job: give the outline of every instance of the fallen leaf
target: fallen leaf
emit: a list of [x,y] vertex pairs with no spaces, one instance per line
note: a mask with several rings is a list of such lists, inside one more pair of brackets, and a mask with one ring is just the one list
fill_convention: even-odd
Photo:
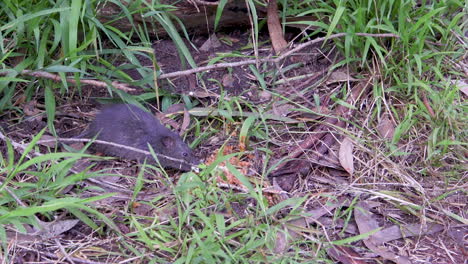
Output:
[[[360,201],[354,209],[354,213],[355,221],[358,227],[360,234],[365,234],[374,231],[378,230],[380,227],[376,219],[376,217],[371,211],[371,206],[366,202]],[[394,253],[389,250],[382,245],[378,242],[384,239],[382,233],[377,232],[372,234],[368,238],[363,240],[363,242],[366,246],[368,248],[375,253],[386,259],[391,260],[399,264],[411,264],[411,261],[405,256],[401,256]]]
[[411,237],[415,236],[426,235],[436,233],[444,230],[444,226],[439,224],[431,224],[423,225],[415,223],[416,224],[409,224],[400,226],[396,225],[381,230],[381,231],[377,232],[374,241],[377,244],[382,244],[397,239]]
[[190,115],[186,108],[184,108],[184,114],[182,124],[180,129],[180,133],[179,134],[181,135],[186,131],[190,124]]
[[277,5],[277,0],[269,0],[267,8],[267,23],[270,37],[271,41],[275,54],[278,54],[287,48],[287,43],[285,39],[284,39],[282,27],[279,19]]
[[279,116],[285,117],[292,112],[292,110],[294,107],[290,104],[282,104],[276,105],[278,104],[273,104],[272,109],[266,112],[267,114],[271,114]]
[[450,82],[453,82],[451,83],[458,87],[460,91],[464,94],[466,95],[464,96],[468,96],[468,85],[467,80],[454,80]]
[[219,98],[219,95],[215,93],[207,91],[190,91],[188,94],[189,96],[199,98],[203,98],[212,97]]
[[77,142],[75,143],[69,144],[70,147],[78,151],[79,150],[84,149],[82,148],[86,145],[82,142]]
[[53,237],[55,237],[69,230],[75,226],[79,221],[80,220],[74,219],[72,220],[65,220],[50,222],[41,222],[41,226],[45,228],[38,233],[43,239],[49,239]]
[[32,116],[40,114],[42,112],[41,110],[37,108],[37,102],[36,100],[32,100],[23,105],[23,112],[28,116]]
[[219,94],[214,93],[209,91],[190,91],[188,94],[189,96],[199,98],[203,98],[212,97],[219,98]]
[[206,52],[210,50],[221,46],[222,45],[218,38],[217,38],[216,34],[213,33],[208,39],[208,40],[205,41],[200,48],[200,50]]
[[230,88],[234,87],[234,83],[235,79],[233,78],[232,74],[228,74],[230,73],[226,74],[222,77],[222,83],[223,87],[227,87]]
[[275,246],[274,251],[277,255],[278,254],[285,252],[288,248],[289,244],[288,237],[288,231],[286,230],[281,230],[276,233]]
[[358,230],[357,225],[351,222],[345,222],[345,220],[341,219],[335,219],[334,217],[326,216],[322,216],[324,217],[320,217],[317,221],[323,225],[323,226],[332,227],[336,230],[342,230],[339,232],[343,232],[347,234],[357,235],[359,233]]
[[345,206],[349,205],[349,200],[341,198],[337,201],[333,200],[328,201],[323,205],[320,206],[315,209],[307,210],[306,215],[308,216],[288,221],[283,225],[284,229],[277,233],[277,234],[274,252],[279,253],[284,252],[288,249],[289,245],[300,237],[301,237],[301,231],[303,230],[307,231],[308,226],[311,224],[316,224],[319,218],[327,214],[331,214],[332,210],[336,208],[341,206]]
[[162,124],[168,124],[174,128],[175,130],[179,130],[180,129],[180,125],[174,120],[166,116],[176,113],[178,113],[186,111],[185,106],[186,105],[179,103],[181,104],[174,104],[169,107],[162,113],[160,113],[156,114],[156,117],[160,120]]
[[347,73],[343,71],[335,71],[333,72],[332,72],[326,82],[326,84],[338,83],[339,82],[357,81],[358,79],[353,78]]
[[18,97],[13,104],[14,106],[18,106],[24,103],[26,100],[27,99],[25,95],[23,94],[19,96]]
[[272,96],[271,92],[264,90],[260,92],[259,96],[262,101],[269,101],[271,100]]
[[368,263],[362,260],[359,260],[363,258],[363,257],[357,253],[357,252],[350,248],[342,246],[333,246],[327,250],[328,255],[332,257],[336,260],[344,264],[363,264]]
[[465,226],[460,226],[456,227],[454,226],[450,227],[447,233],[456,243],[460,245],[464,245],[466,243],[465,241],[465,237],[467,233],[468,235],[468,226],[464,225]]
[[[223,173],[217,177],[217,182],[222,183],[233,184],[231,185],[241,186],[242,188],[246,188],[240,181],[227,167],[225,161],[224,161],[220,163],[219,162],[218,167]],[[234,156],[229,159],[229,163],[238,169],[240,173],[244,175],[248,175],[249,169],[252,165],[253,156],[247,156],[247,161],[241,161],[239,156]],[[223,155],[225,156],[234,153],[238,151],[232,146],[228,145],[223,148]],[[206,164],[209,165],[214,162],[215,162],[218,156],[218,152],[216,149],[206,160]]]
[[353,161],[354,163],[354,158],[352,153],[353,149],[353,144],[351,140],[347,137],[345,137],[341,143],[339,151],[339,161],[342,167],[352,176],[354,172],[354,166]]
[[390,119],[388,114],[384,114],[380,120],[377,126],[377,130],[381,137],[385,138],[386,139],[392,139],[394,135],[395,129],[395,127],[391,119]]
[[164,112],[165,115],[176,113],[184,111],[185,107],[185,105],[181,103],[177,104],[174,104],[168,107]]

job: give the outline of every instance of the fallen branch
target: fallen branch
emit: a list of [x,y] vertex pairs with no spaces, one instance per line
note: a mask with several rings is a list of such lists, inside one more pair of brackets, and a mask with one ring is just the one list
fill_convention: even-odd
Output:
[[196,3],[203,5],[211,5],[216,6],[214,5],[219,5],[219,1],[213,2],[206,1],[200,0],[192,0]]
[[[301,50],[314,44],[329,40],[346,36],[349,33],[338,33],[325,37],[317,38],[308,42],[297,45],[296,47],[286,52],[275,58],[269,57],[262,59],[255,59],[236,62],[228,63],[221,63],[199,67],[193,69],[173,72],[159,75],[156,79],[166,79],[175,77],[184,76],[200,72],[223,68],[236,67],[266,62],[277,63],[289,56]],[[59,83],[62,79],[59,75],[43,71],[22,70],[19,74],[49,79]],[[108,88],[109,84],[105,82],[95,80],[83,79],[79,81],[82,83],[104,88]],[[128,86],[128,84],[115,81],[110,84],[117,89],[128,92],[136,90]],[[381,34],[355,33],[356,36],[375,37],[388,37],[399,38],[399,36],[391,33]],[[77,81],[73,78],[66,78],[67,82],[76,85]],[[6,76],[9,72],[0,72],[0,76]]]
[[[127,194],[130,198],[133,194],[133,192],[113,183],[109,183],[92,178],[87,178],[86,180],[92,183],[96,184],[113,191]],[[7,137],[0,131],[0,140],[6,141],[8,140],[14,148],[18,150],[21,153],[23,153],[27,146],[16,142],[13,140]],[[161,194],[144,194],[140,193],[137,197],[142,199],[147,198],[148,201]],[[77,174],[81,171],[74,166],[69,170],[72,173]],[[39,156],[43,156],[43,154],[32,149],[31,152],[35,157]],[[88,139],[74,139],[74,142],[81,141],[83,142],[92,141]],[[45,140],[41,142],[44,143],[47,141],[52,142],[57,140]],[[64,139],[64,142],[68,140]]]
[[427,97],[425,92],[422,92],[422,99],[423,103],[427,110],[431,118],[435,118],[436,117],[435,113],[432,108]]
[[[59,141],[60,142],[90,142],[100,144],[113,146],[119,148],[120,148],[150,156],[152,155],[151,152],[121,144],[100,140],[91,139],[75,138],[56,138],[54,139],[40,140],[36,142],[39,144],[55,142]],[[166,159],[178,162],[184,164],[193,165],[186,162],[184,160],[178,159],[161,154],[157,153],[154,154],[158,157],[161,157]],[[197,168],[192,168],[195,169]]]
[[[50,73],[49,72],[41,71],[24,70],[18,73],[21,75],[26,75],[30,76],[43,78],[52,80],[56,82],[60,82],[62,79],[59,75]],[[109,86],[108,83],[101,81],[85,79],[80,79],[80,83],[88,84],[91,85],[103,88],[107,88]],[[123,83],[114,81],[110,84],[117,89],[122,90],[128,92],[135,91],[135,89],[128,86],[128,84]],[[77,81],[73,78],[66,78],[66,82],[76,85]],[[9,73],[7,72],[0,72],[0,76],[5,76]]]
[[[323,37],[315,39],[305,43],[303,43],[275,58],[272,58],[272,56],[262,59],[256,59],[237,62],[227,63],[220,63],[207,66],[200,67],[188,70],[174,72],[165,74],[161,74],[157,79],[164,79],[176,77],[183,76],[195,73],[217,69],[221,68],[236,67],[253,64],[265,62],[279,63],[280,61],[293,54],[305,48],[320,42],[332,39],[343,37],[347,35],[347,33],[338,33],[328,36],[330,37]],[[399,38],[399,36],[390,33],[386,34],[375,34],[359,33],[354,34],[358,36],[379,37],[390,37]]]

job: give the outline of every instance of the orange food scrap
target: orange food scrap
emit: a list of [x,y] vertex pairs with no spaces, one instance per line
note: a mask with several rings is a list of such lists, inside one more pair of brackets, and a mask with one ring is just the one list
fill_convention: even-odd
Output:
[[[219,163],[219,167],[223,172],[223,177],[219,176],[217,180],[221,183],[225,183],[243,187],[244,188],[246,187],[230,172],[226,166],[226,161]],[[250,161],[242,161],[238,156],[233,156],[228,160],[230,164],[237,168],[243,175],[247,175],[249,169],[252,165]],[[228,155],[237,152],[234,148],[234,146],[225,146],[223,150],[223,155]],[[214,152],[207,160],[207,164],[211,164],[215,161],[217,156],[217,152]],[[253,155],[247,155],[248,160],[253,160]]]

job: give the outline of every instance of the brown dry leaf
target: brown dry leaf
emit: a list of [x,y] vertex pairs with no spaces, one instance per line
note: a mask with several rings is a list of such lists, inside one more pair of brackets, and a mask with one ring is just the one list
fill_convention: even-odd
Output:
[[326,84],[330,84],[340,82],[357,81],[357,79],[353,78],[347,73],[343,71],[335,71],[333,72],[332,72],[326,82]]
[[79,220],[74,219],[72,220],[67,220],[55,221],[50,223],[46,222],[41,222],[41,226],[45,229],[42,230],[38,233],[41,237],[45,239],[49,239],[53,237],[55,237],[69,230],[75,226],[79,221]]
[[308,210],[307,213],[309,216],[306,218],[308,223],[313,223],[321,217],[323,216],[331,213],[331,211],[338,207],[343,206],[349,206],[350,202],[350,201],[345,198],[341,197],[337,199],[339,200],[332,199],[328,200],[325,204],[315,209]]
[[430,224],[424,226],[420,224],[409,224],[400,226],[396,225],[386,228],[376,233],[374,241],[377,244],[382,244],[393,240],[415,236],[426,235],[436,233],[444,230],[444,226],[439,224],[434,224],[430,223]]
[[394,135],[395,129],[395,127],[391,119],[390,119],[388,114],[384,114],[380,120],[380,121],[377,126],[377,130],[381,137],[385,138],[386,139],[392,139]]
[[346,137],[345,137],[341,143],[339,151],[339,161],[342,167],[352,176],[354,172],[354,157],[352,152],[353,150],[353,144],[350,138]]
[[[225,162],[219,163],[219,168],[222,170],[226,179],[218,177],[217,181],[221,183],[225,183],[235,185],[247,189],[229,170],[226,166]],[[229,159],[229,163],[236,167],[243,175],[248,175],[249,168],[253,165],[248,161],[241,161],[239,157],[234,156]],[[225,146],[223,150],[223,155],[226,155],[237,152],[233,146]],[[217,156],[217,151],[214,151],[207,159],[206,164],[209,165],[215,161]],[[253,160],[253,155],[247,155],[247,160]]]
[[233,36],[223,35],[219,35],[220,37],[219,36],[220,41],[227,42],[237,43],[241,40],[239,38],[231,37]]
[[34,116],[39,114],[43,112],[41,110],[37,108],[37,102],[36,100],[32,100],[23,105],[23,112],[24,112],[26,116]]
[[186,111],[185,106],[184,104],[174,104],[172,105],[162,113],[155,114],[157,115],[155,116],[160,120],[162,124],[168,124],[174,128],[174,129],[178,130],[180,129],[180,125],[174,120],[170,118],[167,117],[167,115]]
[[169,221],[169,220],[177,217],[178,215],[178,210],[176,205],[168,203],[169,204],[167,204],[161,208],[158,208],[158,210],[155,210],[154,215],[155,216],[159,218],[157,219],[161,222],[165,221]]
[[163,113],[158,113],[157,112],[156,117],[163,125],[169,124],[172,127],[177,130],[179,127],[178,123],[174,120],[165,116],[167,115]]
[[357,225],[351,222],[345,222],[345,220],[341,219],[336,219],[333,217],[327,216],[323,216],[316,220],[324,226],[333,226],[335,231],[336,230],[342,230],[339,232],[343,232],[347,234],[356,235],[358,234],[358,230]]
[[273,104],[272,108],[273,109],[268,111],[265,113],[270,114],[285,117],[293,111],[290,109],[295,108],[290,104],[282,104],[276,105],[278,104]]
[[212,97],[219,98],[219,95],[215,93],[207,91],[191,91],[189,92],[189,96],[190,96],[198,98],[205,98]]
[[210,50],[221,46],[221,43],[217,37],[216,34],[213,33],[202,45],[200,48],[201,51],[206,52]]
[[277,254],[283,253],[284,251],[285,253],[288,248],[286,247],[289,247],[288,235],[285,230],[284,232],[283,230],[276,233],[275,245],[274,252]]
[[13,231],[6,231],[6,235],[8,243],[21,244],[27,244],[36,243],[42,240],[42,237],[38,234],[38,230],[28,225],[24,225],[25,231],[27,232],[23,233],[19,232],[15,230]]
[[468,234],[468,226],[464,225],[459,225],[461,226],[454,226],[450,227],[447,233],[454,241],[460,245],[464,245],[466,243],[465,238],[466,234]]
[[270,37],[271,41],[275,54],[278,54],[287,48],[287,43],[284,38],[283,33],[278,14],[277,4],[277,0],[271,0],[268,2],[267,19],[267,23]]
[[26,97],[23,93],[22,95],[18,96],[13,104],[14,106],[18,106],[22,104],[26,101]]
[[36,107],[37,105],[37,101],[35,100],[31,100],[23,105],[23,111],[27,116],[31,116],[39,114],[41,111]]
[[259,98],[263,101],[270,101],[272,97],[272,96],[271,92],[264,90],[259,93]]
[[226,210],[226,215],[230,217],[233,216],[237,218],[238,219],[247,217],[247,216],[249,213],[248,208],[253,206],[251,203],[247,202],[228,202],[227,204],[226,202],[226,206],[227,212]]
[[353,249],[341,246],[333,246],[327,250],[328,255],[332,257],[336,260],[339,261],[344,264],[364,264],[368,262],[366,262],[362,260],[362,256],[360,255],[355,251]]
[[181,103],[177,104],[174,104],[168,107],[164,113],[166,115],[181,112],[185,110],[185,105]]
[[154,211],[154,207],[146,203],[142,203],[134,202],[132,205],[133,209],[133,213],[139,216],[154,216],[155,212]]
[[[380,228],[375,216],[370,210],[372,206],[366,202],[360,201],[356,206],[354,210],[354,215],[360,234],[364,234],[369,232],[374,231]],[[384,258],[395,262],[398,264],[411,264],[411,262],[406,256],[402,256],[395,254],[386,248],[381,244],[377,241],[382,241],[383,234],[378,232],[373,234],[363,241],[367,248]]]
[[347,199],[339,198],[338,201],[333,200],[327,201],[324,205],[319,207],[315,209],[309,210],[305,213],[309,216],[291,220],[285,223],[283,231],[278,232],[274,252],[279,253],[286,251],[291,243],[298,239],[301,235],[302,230],[308,231],[307,229],[309,224],[316,224],[319,218],[323,216],[331,213],[336,207],[348,205],[350,203]]
[[76,150],[80,150],[86,145],[82,142],[75,142],[77,143],[73,143],[69,144],[70,147]]
[[181,135],[186,131],[190,124],[190,115],[186,108],[184,108],[184,114],[182,124],[180,129],[180,133],[179,134]]
[[246,143],[246,136],[241,136],[239,139],[239,145],[238,143],[239,151],[241,152],[245,152],[247,148]]
[[466,96],[468,96],[468,84],[467,80],[453,80],[452,83],[453,84],[459,88],[462,93]]
[[222,83],[223,87],[227,87],[230,88],[234,87],[234,83],[235,79],[234,80],[233,75],[228,73],[229,74],[225,74],[222,78]]
[[292,242],[296,240],[300,237],[300,233],[298,231],[307,229],[307,223],[304,218],[300,218],[298,219],[290,220],[284,225],[284,229],[282,231],[278,232],[276,237],[275,244],[274,252],[276,253],[280,253],[285,252],[288,250],[291,243]]

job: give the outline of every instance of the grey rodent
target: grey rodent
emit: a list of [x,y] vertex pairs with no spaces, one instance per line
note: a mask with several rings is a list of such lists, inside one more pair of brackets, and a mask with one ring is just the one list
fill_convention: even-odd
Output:
[[[191,167],[201,162],[196,158],[187,144],[182,140],[180,136],[170,130],[160,123],[158,119],[151,114],[134,105],[128,104],[116,104],[104,108],[101,112],[97,114],[94,120],[86,131],[80,136],[83,138],[92,138],[97,135],[96,139],[135,148],[149,152],[148,144],[151,146],[156,154],[162,154],[157,156],[162,167],[179,169],[185,171],[189,171]],[[152,156],[115,146],[94,143],[95,150],[110,156],[115,156],[127,159],[143,161],[146,157],[147,162],[156,163]],[[172,158],[172,160],[162,157],[164,156]]]

